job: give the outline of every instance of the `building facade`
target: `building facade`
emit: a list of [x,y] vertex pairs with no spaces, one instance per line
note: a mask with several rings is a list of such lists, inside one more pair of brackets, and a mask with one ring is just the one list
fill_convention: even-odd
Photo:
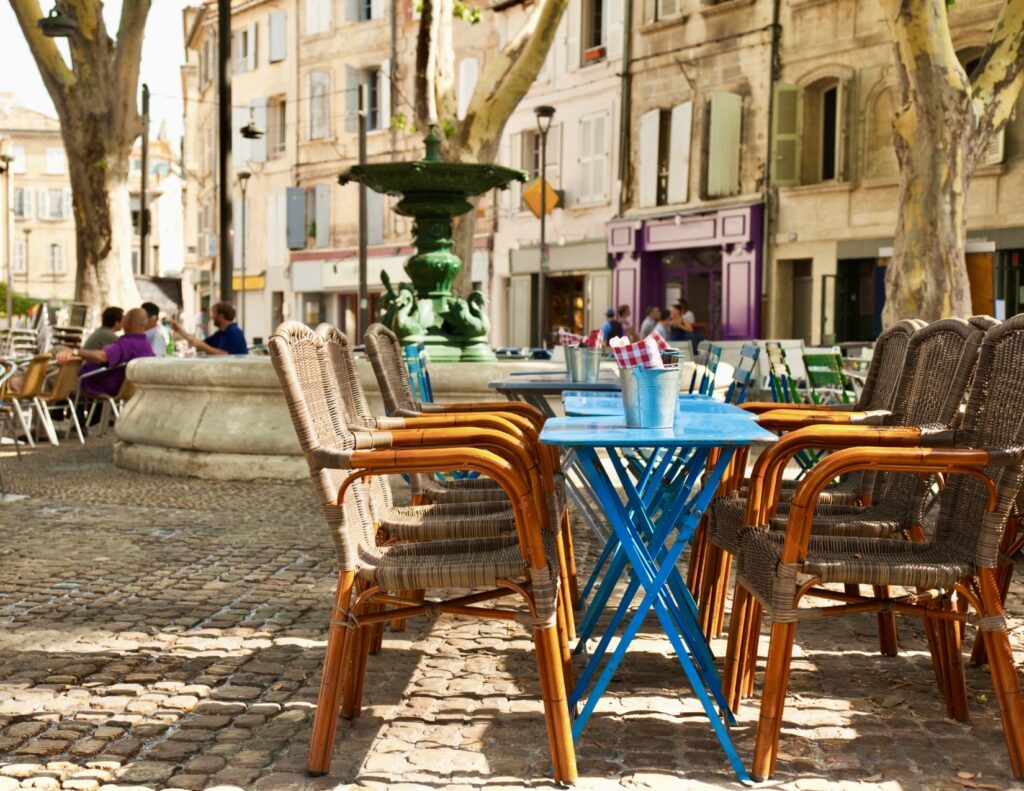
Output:
[[[527,186],[515,185],[500,196],[499,224],[494,243],[494,285],[507,293],[505,318],[492,329],[492,343],[520,347],[534,344],[538,318],[538,291],[543,292],[549,346],[561,327],[578,333],[603,323],[605,310],[613,304],[612,274],[606,246],[606,225],[619,211],[620,185],[621,75],[625,30],[623,22],[624,0],[569,0],[543,70],[506,125],[501,147],[502,163],[528,172]],[[541,261],[539,220],[523,200],[523,192],[540,176],[542,144],[535,108],[546,105],[555,109],[546,140],[546,179],[558,194],[558,204],[547,217],[545,233],[548,266],[543,289],[538,289]],[[494,15],[503,42],[520,28],[531,9],[517,3]]]
[[16,105],[14,96],[0,94],[0,137],[10,137],[13,160],[6,176],[13,181],[13,217],[10,248],[14,291],[34,298],[69,300],[74,296],[77,253],[68,170],[58,119]]

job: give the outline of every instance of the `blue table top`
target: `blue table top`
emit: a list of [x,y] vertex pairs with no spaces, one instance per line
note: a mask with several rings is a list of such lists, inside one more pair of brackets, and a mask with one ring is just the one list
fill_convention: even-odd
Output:
[[[563,396],[563,403],[567,416],[621,416],[623,412],[623,402],[620,394],[594,394],[579,396]],[[754,420],[757,415],[716,400],[704,395],[683,393],[678,397],[677,412],[694,411],[706,414],[720,414],[741,415]]]
[[583,447],[703,447],[744,446],[756,443],[771,443],[777,439],[776,435],[762,428],[736,407],[730,407],[738,413],[712,413],[694,410],[677,413],[675,424],[672,428],[652,429],[627,427],[623,415],[596,417],[563,417],[549,418],[545,423],[540,436],[541,441],[548,444]]

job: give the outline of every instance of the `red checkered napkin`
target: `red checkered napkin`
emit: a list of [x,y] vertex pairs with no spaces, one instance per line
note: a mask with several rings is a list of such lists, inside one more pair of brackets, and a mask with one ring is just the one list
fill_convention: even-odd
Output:
[[600,329],[594,329],[589,334],[586,341],[586,345],[590,348],[601,348],[603,345],[604,339]]
[[624,338],[615,338],[610,341],[613,353],[620,368],[632,368],[636,367],[649,368],[664,368],[658,343],[650,336],[641,341],[631,344]]
[[564,346],[577,347],[584,344],[586,340],[584,336],[570,332],[560,328],[558,331],[559,344]]
[[656,342],[658,350],[661,352],[674,351],[672,347],[668,343],[660,333],[652,332],[643,340],[648,341],[652,339]]

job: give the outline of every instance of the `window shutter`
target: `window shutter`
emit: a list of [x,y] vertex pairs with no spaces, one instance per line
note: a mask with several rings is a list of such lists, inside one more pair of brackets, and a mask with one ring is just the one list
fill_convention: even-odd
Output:
[[352,133],[358,132],[359,87],[361,82],[361,72],[355,68],[346,65],[345,69],[346,83],[345,104],[346,108],[345,119],[345,128],[347,132]]
[[593,118],[591,126],[592,133],[591,148],[591,170],[592,190],[591,197],[595,200],[605,200],[607,196],[607,139],[606,128],[608,119],[608,115],[600,115]]
[[384,19],[384,0],[371,0],[371,19],[376,20]]
[[367,240],[369,244],[379,244],[383,242],[384,234],[384,204],[383,195],[367,188]]
[[459,65],[457,108],[457,115],[459,119],[465,118],[478,78],[478,60],[473,57],[463,58]]
[[316,247],[321,248],[330,247],[331,238],[331,184],[316,184]]
[[[521,133],[515,133],[510,136],[510,150],[508,158],[511,167],[517,169],[522,169],[522,153],[523,137]],[[509,188],[510,211],[515,212],[520,211],[522,207],[521,202],[522,186],[519,181],[513,181]]]
[[286,60],[287,44],[287,16],[285,11],[274,11],[269,14],[268,24],[269,28],[269,50],[268,57],[270,64]]
[[286,228],[287,246],[289,250],[305,249],[307,236],[307,228],[305,216],[305,190],[300,187],[287,187],[286,192]]
[[607,33],[605,38],[607,58],[611,60],[621,57],[623,42],[623,0],[606,0],[607,21],[606,25]]
[[670,128],[667,200],[671,204],[688,202],[688,190],[693,101],[688,101],[671,108]]
[[318,32],[319,20],[318,8],[319,0],[305,0],[305,33],[308,35]]
[[582,202],[590,199],[593,192],[592,159],[593,117],[581,119],[579,141],[580,149],[579,172],[579,192],[578,197]]
[[232,107],[232,166],[234,170],[242,169],[250,156],[250,150],[249,141],[242,137],[240,129],[249,122],[249,112],[243,107]]
[[668,19],[679,14],[679,0],[656,0],[656,20]]
[[651,207],[657,204],[658,161],[660,111],[656,109],[643,113],[640,119],[638,143],[639,147],[638,186],[638,207]]
[[360,21],[360,0],[345,0],[345,19],[348,21]]
[[49,219],[49,213],[48,209],[49,203],[49,197],[47,189],[39,189],[38,200],[39,205],[38,210],[38,215],[40,219]]
[[241,268],[241,258],[242,254],[244,227],[243,229],[242,200],[239,196],[232,199],[232,222],[233,240],[235,252],[233,259],[233,268],[237,270]]
[[1005,126],[990,137],[989,142],[981,156],[980,165],[995,165],[1003,162],[1005,153]]
[[378,72],[378,101],[379,105],[378,109],[379,129],[386,129],[390,128],[391,118],[391,63],[390,59],[386,59],[381,65]]
[[772,135],[771,179],[774,186],[792,186],[800,183],[801,138],[802,112],[802,89],[797,85],[779,82],[775,85],[774,116]]
[[268,125],[267,98],[263,97],[251,100],[250,104],[252,120],[256,127],[263,132],[263,136],[257,139],[250,140],[250,158],[252,162],[265,162],[267,158],[267,140],[269,132]]
[[548,133],[546,155],[547,159],[545,177],[546,181],[555,189],[561,189],[561,124],[556,124],[551,126]]
[[248,25],[247,34],[246,68],[248,72],[255,70],[257,63],[257,23],[253,22]]
[[737,194],[740,188],[739,177],[742,107],[742,96],[727,92],[714,92],[710,100],[709,147],[707,178],[707,194],[712,197]]
[[848,120],[851,116],[849,112],[851,100],[851,80],[839,80],[837,88],[836,135],[836,181],[846,181],[848,169],[846,160],[849,154],[848,137]]
[[72,210],[72,192],[69,188],[63,190],[62,199],[62,219],[71,219],[73,215]]
[[28,219],[33,217],[34,213],[34,191],[30,188],[24,188],[24,200],[23,204],[24,218]]
[[565,41],[566,49],[566,63],[568,71],[574,71],[580,67],[581,55],[580,51],[581,29],[581,19],[583,12],[583,2],[571,5],[565,15],[567,19],[567,33]]

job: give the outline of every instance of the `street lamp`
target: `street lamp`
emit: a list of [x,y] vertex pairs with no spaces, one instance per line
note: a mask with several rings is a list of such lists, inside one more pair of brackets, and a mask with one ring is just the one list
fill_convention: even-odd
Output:
[[244,333],[245,321],[246,279],[246,249],[247,225],[246,194],[247,184],[252,174],[246,171],[239,171],[237,177],[241,192],[241,216],[240,255],[241,280],[240,297],[240,324]]
[[13,194],[12,165],[14,158],[12,151],[12,143],[9,137],[0,139],[0,173],[5,174],[5,188],[4,237],[7,248],[6,253],[7,266],[6,271],[6,305],[7,327],[10,331],[13,327],[13,241],[11,237],[11,216],[13,212]]
[[538,291],[537,346],[542,347],[547,336],[546,328],[547,312],[545,303],[547,286],[548,259],[546,241],[546,217],[547,209],[546,192],[547,188],[546,179],[546,153],[547,137],[555,111],[555,107],[543,105],[535,109],[537,125],[541,141],[541,153],[540,176],[541,180],[540,201],[540,266],[538,276]]

